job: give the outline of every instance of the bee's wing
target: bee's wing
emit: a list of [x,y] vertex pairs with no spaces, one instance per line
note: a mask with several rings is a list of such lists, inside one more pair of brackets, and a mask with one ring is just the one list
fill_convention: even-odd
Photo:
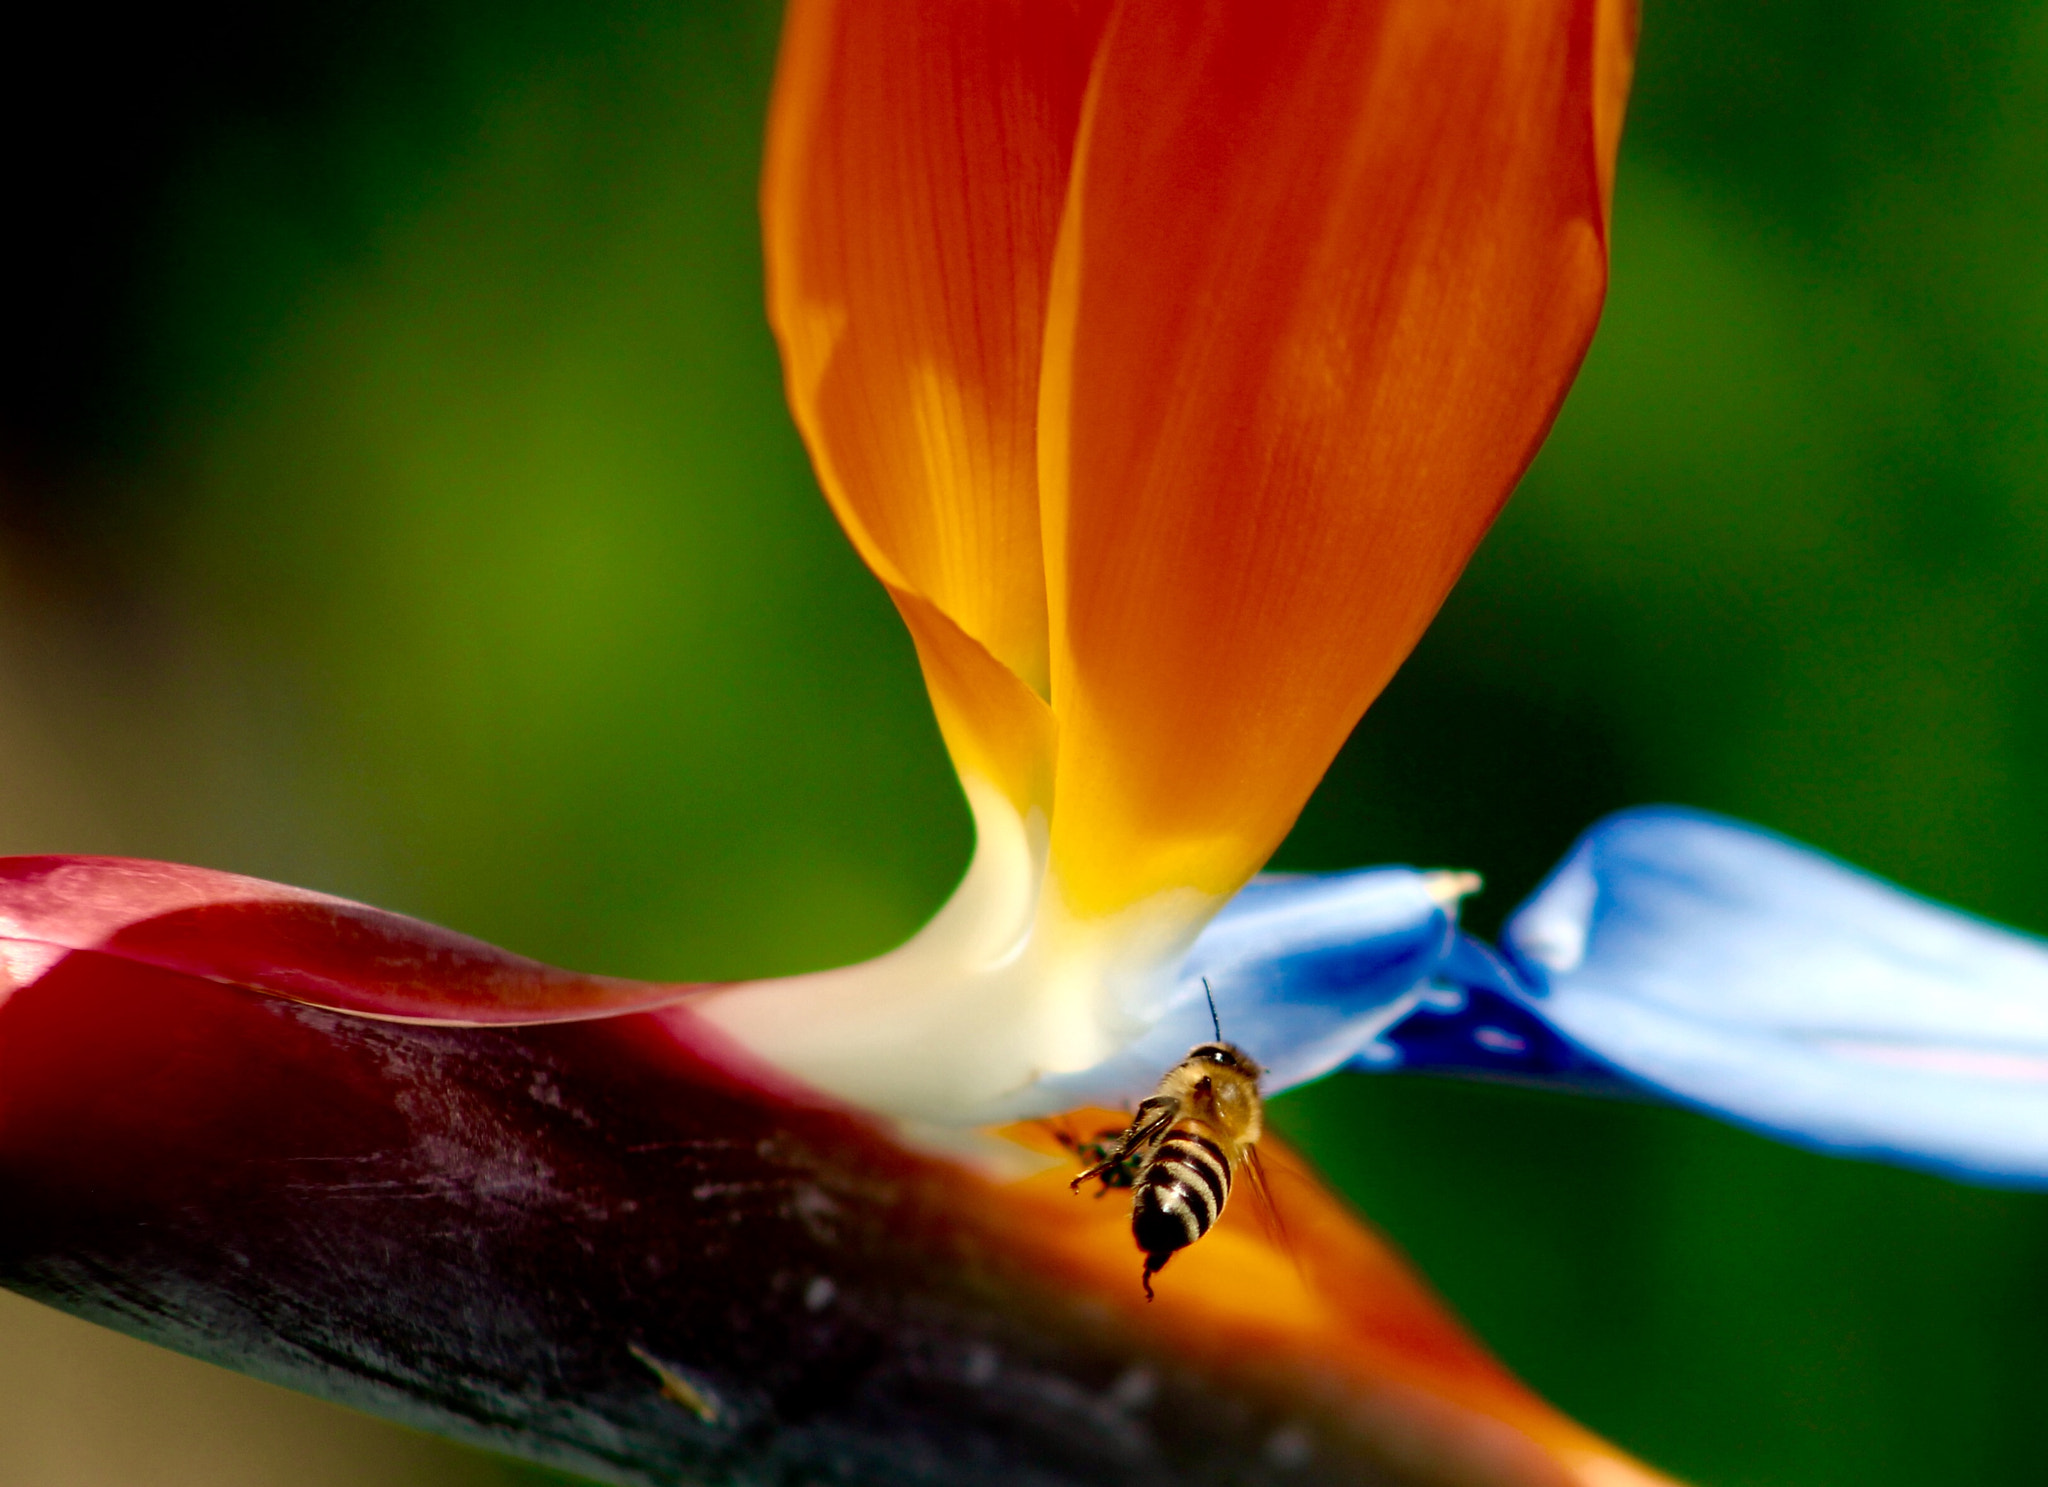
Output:
[[1276,1199],[1257,1145],[1244,1146],[1242,1166],[1249,1180],[1249,1184],[1260,1219],[1269,1240],[1286,1255],[1303,1280],[1307,1278],[1297,1249],[1287,1228],[1283,1212]]

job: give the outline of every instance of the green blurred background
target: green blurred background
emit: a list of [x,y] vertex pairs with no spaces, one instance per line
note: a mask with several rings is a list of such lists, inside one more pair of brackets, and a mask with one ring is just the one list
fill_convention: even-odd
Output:
[[[912,931],[965,864],[970,834],[896,619],[826,516],[784,411],[763,314],[752,193],[775,15],[756,0],[382,0],[306,14],[201,4],[121,28],[83,6],[29,20],[3,66],[11,222],[0,250],[0,851],[106,851],[195,861],[371,899],[582,969],[668,978],[769,975],[871,955]],[[1674,799],[1759,820],[1975,911],[2048,931],[2048,236],[2048,9],[2039,4],[1652,0],[1620,178],[1612,305],[1583,377],[1538,465],[1422,648],[1348,746],[1279,860],[1298,869],[1398,860],[1486,871],[1473,921],[1489,929],[1598,813]],[[1592,1427],[1702,1487],[2041,1481],[2040,1400],[2048,1388],[2048,1201],[1799,1154],[1681,1113],[1416,1080],[1346,1078],[1282,1099],[1276,1113],[1525,1378]],[[0,1308],[0,1485],[312,1480],[499,1484],[528,1474],[139,1349],[11,1302]]]

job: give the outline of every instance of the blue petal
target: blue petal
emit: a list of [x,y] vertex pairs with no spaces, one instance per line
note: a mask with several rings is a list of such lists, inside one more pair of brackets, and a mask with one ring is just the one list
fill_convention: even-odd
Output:
[[1571,1041],[1658,1092],[1796,1143],[1979,1179],[2031,1185],[2048,1183],[2048,945],[1916,897],[1821,854],[1755,828],[1690,811],[1652,808],[1598,823],[1508,925],[1502,943],[1509,967],[1528,983],[1528,1005]]
[[1265,875],[1243,889],[1206,929],[1190,952],[1164,1017],[1146,1035],[1106,1062],[1079,1073],[1045,1078],[1030,1091],[1032,1103],[1052,1112],[1085,1104],[1117,1105],[1144,1098],[1191,1047],[1215,1036],[1203,982],[1213,992],[1220,1032],[1265,1065],[1269,1093],[1309,1080],[1356,1060],[1390,1067],[1403,1057],[1385,1034],[1414,1013],[1451,1014],[1466,1006],[1466,993],[1439,983],[1440,971],[1460,947],[1445,876],[1401,868],[1378,868],[1325,876]]

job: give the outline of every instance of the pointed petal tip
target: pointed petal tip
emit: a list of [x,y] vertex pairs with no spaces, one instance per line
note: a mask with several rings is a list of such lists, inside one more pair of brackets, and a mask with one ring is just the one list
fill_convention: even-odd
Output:
[[1476,872],[1452,870],[1436,870],[1424,874],[1426,893],[1447,910],[1455,910],[1465,898],[1478,894],[1484,887],[1484,878]]

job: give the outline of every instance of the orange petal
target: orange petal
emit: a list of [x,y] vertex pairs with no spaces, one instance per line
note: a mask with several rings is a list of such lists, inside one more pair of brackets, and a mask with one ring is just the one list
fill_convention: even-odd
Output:
[[[1047,281],[1090,62],[1107,0],[795,0],[786,21],[763,188],[771,317],[782,346],[790,400],[831,504],[865,560],[894,591],[918,596],[1041,697],[1049,685],[1034,427]],[[930,687],[957,754],[961,727],[992,735],[1008,724],[1005,708],[985,716],[976,703],[994,685],[950,693],[960,667],[931,668],[934,646],[913,618]],[[988,740],[969,751],[984,758],[1016,749]],[[1014,798],[1025,786],[1000,780]]]
[[[1112,1193],[1099,1200],[1069,1192],[1070,1163],[998,1189],[1005,1226],[1042,1250],[1045,1272],[1124,1311],[1132,1330],[1154,1326],[1172,1335],[1190,1365],[1220,1367],[1250,1356],[1278,1371],[1314,1359],[1321,1389],[1349,1399],[1350,1419],[1395,1480],[1493,1487],[1650,1487],[1669,1482],[1550,1407],[1510,1374],[1449,1312],[1400,1255],[1270,1137],[1260,1144],[1278,1220],[1258,1214],[1250,1194],[1235,1194],[1212,1233],[1180,1253],[1155,1278],[1157,1301],[1146,1303],[1139,1283],[1140,1257],[1129,1235],[1129,1201]],[[1051,1156],[1067,1156],[1050,1134],[1055,1124],[1075,1133],[1120,1128],[1127,1115],[1083,1110],[1061,1120],[1009,1126],[999,1134]]]
[[1406,0],[1297,6],[1133,0],[1103,39],[1056,264],[1040,415],[1054,701],[1061,722],[1053,857],[1070,904],[1096,914],[1173,885],[1230,892],[1276,847],[1349,730],[1419,637],[1544,435],[1591,336],[1605,288],[1609,184],[1635,29],[1628,0]]

